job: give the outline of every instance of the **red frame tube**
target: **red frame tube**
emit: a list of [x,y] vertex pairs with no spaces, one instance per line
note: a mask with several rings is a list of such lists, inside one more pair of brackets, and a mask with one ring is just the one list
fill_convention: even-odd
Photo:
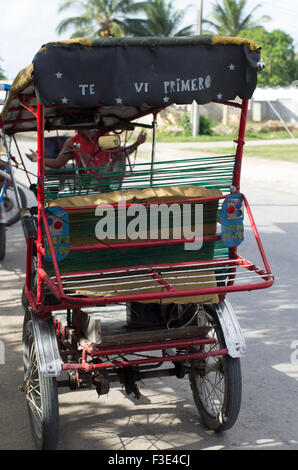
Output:
[[[237,292],[268,287],[273,283],[273,278],[246,198],[244,198],[245,204],[265,267],[265,271],[258,269],[258,273],[262,277],[263,282],[233,286],[233,273],[230,277],[230,281],[228,286],[197,289],[190,289],[178,290],[174,288],[156,272],[154,265],[149,268],[153,277],[166,288],[166,292],[120,295],[105,298],[101,297],[93,298],[74,298],[64,293],[61,277],[44,209],[44,189],[43,185],[44,177],[44,107],[37,102],[38,152],[38,238],[37,242],[38,252],[38,285],[36,303],[39,311],[46,308],[42,307],[44,291],[44,281],[61,303],[61,306],[103,305],[109,303],[113,303],[144,300],[150,300],[166,298],[187,297],[195,295],[216,294],[222,295],[228,292]],[[178,240],[160,240],[125,243],[116,243],[109,246],[102,244],[71,246],[71,251],[89,251],[116,248],[128,248],[183,243],[190,240],[180,239]],[[236,162],[233,180],[234,185],[239,189],[242,157],[248,104],[248,100],[243,100],[238,139],[237,143]],[[52,281],[44,270],[43,227],[47,237],[55,273],[55,277]],[[242,263],[242,259],[238,257],[236,249],[231,249],[230,254],[231,260],[222,260],[223,265],[234,260],[234,267]],[[224,196],[208,198],[193,198],[181,201],[183,203],[189,202],[214,200],[224,198]],[[221,238],[216,235],[204,237],[204,241],[213,241]],[[248,269],[257,271],[255,265],[251,264]],[[176,263],[177,266],[190,266],[186,263]],[[202,265],[208,265],[208,261],[203,261]],[[30,286],[27,281],[26,286],[27,292]],[[70,272],[62,278],[69,277]],[[112,273],[113,269],[105,271]],[[210,260],[211,267],[214,261]],[[132,270],[127,268],[126,273]],[[152,202],[157,205],[160,202]],[[56,309],[56,305],[51,308]]]
[[198,289],[179,290],[164,292],[141,294],[120,295],[108,297],[80,298],[65,295],[61,298],[69,303],[67,304],[76,304],[82,306],[86,306],[105,305],[115,303],[136,302],[144,300],[152,300],[182,297],[189,297],[213,294],[222,294],[230,292],[238,292],[265,289],[273,284],[273,277],[270,280],[259,283],[255,283],[240,285],[234,285],[222,287],[214,287]]
[[18,97],[18,101],[19,101],[21,105],[37,117],[38,120],[38,103],[37,105],[37,109],[31,106],[24,101],[22,97]]
[[245,144],[245,133],[247,117],[249,100],[245,98],[242,102],[240,121],[239,127],[238,138],[235,142],[237,143],[236,155],[234,172],[233,179],[233,185],[235,186],[237,193],[240,189],[240,183],[241,169],[243,153],[243,148]]
[[[94,370],[99,369],[115,368],[133,366],[141,365],[152,364],[177,361],[182,361],[190,359],[205,359],[208,357],[222,356],[228,354],[228,349],[220,349],[217,350],[206,352],[188,354],[168,356],[166,357],[159,357],[153,356],[149,358],[144,359],[124,361],[125,360],[120,361],[106,362],[98,364],[79,363],[75,364],[61,364],[62,370],[83,370],[87,372],[90,372]],[[165,342],[163,345],[165,346]]]
[[248,202],[245,196],[242,194],[246,209],[255,237],[264,265],[267,271],[267,274],[271,274],[271,272],[269,264],[262,244],[252,213]]
[[[140,274],[145,273],[155,275],[153,274],[162,269],[175,269],[191,267],[208,266],[212,271],[212,266],[217,267],[231,265],[230,270],[239,266],[247,265],[245,267],[249,271],[254,271],[264,280],[261,282],[234,286],[232,281],[225,287],[206,288],[194,290],[176,290],[166,282],[164,286],[168,288],[168,292],[151,293],[143,294],[134,294],[102,298],[98,297],[91,298],[77,297],[74,298],[65,294],[57,296],[57,291],[51,289],[53,293],[59,300],[63,302],[61,305],[54,305],[50,307],[44,307],[44,311],[52,311],[74,306],[74,305],[87,306],[103,305],[113,303],[121,303],[130,301],[147,300],[154,300],[164,298],[186,297],[195,295],[218,294],[221,296],[229,292],[250,291],[269,287],[273,284],[274,280],[269,267],[267,272],[239,256],[237,256],[233,259],[205,260],[206,261],[179,263],[172,263],[148,266],[135,266],[123,268],[113,268],[109,269],[76,273],[67,273],[62,275],[60,279],[67,279],[73,276],[88,275],[105,275],[138,273]],[[160,283],[162,278],[157,279]]]
[[61,294],[59,290],[60,289],[57,289],[55,284],[49,277],[43,269],[40,269],[39,271],[41,279],[46,283],[49,288],[58,300],[62,299],[61,298]]
[[[60,297],[63,297],[64,294],[61,279],[58,263],[56,257],[51,235],[48,224],[44,209],[42,209],[41,212],[41,221],[43,225],[48,242],[50,252],[53,264],[54,269],[56,274],[56,280]],[[40,251],[40,255],[43,256],[41,252]]]
[[33,247],[33,239],[29,238],[27,240],[27,245],[26,264],[26,276],[25,289],[25,293],[31,290],[32,272],[32,267]]
[[177,245],[185,243],[191,243],[197,241],[209,242],[222,239],[220,235],[212,235],[199,238],[185,239],[186,238],[178,239],[154,240],[146,240],[138,242],[131,242],[115,243],[103,244],[81,245],[70,245],[70,252],[76,252],[93,251],[115,249],[123,249],[149,247],[160,246]]
[[100,346],[94,347],[83,344],[83,348],[87,350],[85,351],[93,357],[97,357],[109,355],[114,355],[118,353],[120,348],[122,354],[130,354],[136,352],[154,351],[163,349],[182,348],[189,348],[193,346],[198,346],[203,347],[209,344],[216,344],[217,340],[214,338],[191,338],[190,339],[170,340],[157,342],[147,343],[140,343],[128,345],[106,346]]
[[[43,247],[42,215],[44,210],[44,108],[37,100],[37,145],[38,149],[37,172],[38,177],[37,180],[38,196],[37,194],[38,216],[38,237],[37,242],[40,247]],[[41,276],[41,272],[44,268],[44,255],[39,252],[38,259],[38,270],[37,293],[37,297],[36,302],[38,306],[42,306],[44,298],[44,282]]]
[[[144,272],[151,275],[166,291],[156,293],[120,295],[103,298],[74,298],[65,294],[62,281],[74,273],[60,274],[59,268],[45,212],[44,183],[44,107],[37,102],[37,109],[31,107],[21,99],[20,103],[37,117],[38,171],[38,237],[36,243],[38,258],[38,283],[36,296],[31,292],[33,243],[32,239],[27,239],[27,257],[25,293],[32,308],[38,315],[43,316],[57,310],[68,307],[79,309],[79,306],[103,305],[108,304],[142,300],[153,300],[167,298],[186,297],[209,294],[225,295],[225,293],[259,289],[269,287],[273,282],[273,278],[250,208],[244,195],[243,198],[250,222],[261,254],[265,269],[261,269],[237,255],[237,248],[230,250],[230,259],[213,260],[197,262],[177,263],[171,263],[164,265],[132,267],[93,271],[96,275],[122,272]],[[143,351],[165,350],[172,347],[189,348],[195,345],[203,347],[207,344],[215,343],[215,339],[188,339],[163,341],[106,347],[93,347],[80,340],[80,320],[78,311],[78,321],[77,330],[73,335],[73,340],[82,345],[82,351],[72,349],[61,353],[76,355],[81,355],[82,362],[74,364],[62,364],[62,370],[81,370],[88,371],[111,368],[179,361],[190,359],[204,359],[211,356],[220,356],[228,353],[227,349],[211,350],[171,356],[141,358],[129,360],[117,360],[94,364],[87,364],[87,355],[97,357],[122,353],[127,354]],[[238,285],[233,285],[233,273],[231,276],[229,285],[220,287],[177,290],[158,272],[165,265],[171,269],[177,269],[181,267],[202,266],[220,266],[229,264],[233,267],[245,265],[246,269],[255,271],[264,281],[257,283]],[[242,104],[224,103],[241,109],[241,114],[233,179],[233,185],[240,191],[240,178],[248,104],[248,100],[243,100]],[[71,251],[89,251],[116,248],[128,248],[183,243],[190,240],[180,239],[178,240],[163,240],[128,243],[116,243],[109,246],[102,244],[71,246]],[[50,278],[44,268],[45,250],[43,240],[43,236],[47,237],[56,277]],[[47,307],[43,305],[45,282],[61,304]],[[226,196],[208,198],[193,198],[177,202],[202,202],[222,199]],[[67,328],[62,327],[59,332],[59,321],[55,320],[58,338],[67,333]],[[220,235],[202,237],[204,241],[214,241],[220,239]],[[66,208],[70,211],[88,209],[84,207]],[[144,205],[151,204],[159,204],[159,202],[144,203]],[[128,206],[133,203],[122,204]],[[93,275],[90,270],[87,274]],[[77,275],[85,273],[75,273]]]

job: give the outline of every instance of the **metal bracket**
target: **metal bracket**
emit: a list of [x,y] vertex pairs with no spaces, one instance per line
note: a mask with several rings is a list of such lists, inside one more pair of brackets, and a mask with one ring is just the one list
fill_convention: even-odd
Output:
[[48,376],[56,377],[60,375],[62,369],[61,366],[61,361],[58,346],[54,325],[51,317],[44,319],[39,318],[33,313],[31,308],[29,308],[31,316],[33,328],[33,332],[35,341],[37,358],[40,370],[43,375]]
[[233,309],[231,304],[227,298],[216,307],[216,312],[222,329],[228,353],[232,358],[236,358],[243,357],[245,353],[246,349],[246,345],[245,340],[242,334],[240,327]]

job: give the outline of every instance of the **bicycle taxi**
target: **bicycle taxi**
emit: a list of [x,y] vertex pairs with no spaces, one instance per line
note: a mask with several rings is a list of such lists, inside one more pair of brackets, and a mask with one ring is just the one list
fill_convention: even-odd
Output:
[[[23,335],[24,351],[24,386],[33,434],[38,448],[55,449],[58,439],[59,414],[57,387],[69,386],[71,390],[95,387],[99,396],[108,393],[112,383],[118,382],[128,393],[140,397],[138,382],[157,377],[188,378],[196,406],[204,424],[215,431],[227,430],[233,426],[238,416],[241,400],[241,378],[240,359],[245,350],[245,342],[227,294],[271,287],[273,278],[246,196],[240,191],[240,178],[248,105],[257,83],[257,73],[262,67],[259,47],[249,40],[211,36],[196,36],[191,38],[81,39],[49,43],[43,46],[35,56],[31,65],[19,74],[12,86],[1,116],[1,126],[7,138],[21,132],[37,131],[37,207],[24,209],[22,214],[27,250],[26,281],[23,296],[25,311]],[[175,160],[168,151],[168,159],[159,159],[156,143],[157,114],[172,104],[190,104],[195,100],[199,105],[214,102],[239,109],[239,130],[235,154],[227,156],[207,155]],[[100,136],[116,137],[139,127],[152,130],[152,155],[132,164],[128,157],[116,166],[107,157],[102,165],[45,170],[45,144],[48,132],[96,129]],[[256,241],[256,254],[263,261],[261,268],[238,252],[242,241],[245,211]],[[110,305],[119,308],[119,315],[109,316]],[[168,216],[169,227],[164,227],[161,215]],[[152,123],[144,123],[143,117],[151,115]],[[201,221],[199,234],[195,229],[197,220]],[[127,313],[123,321],[123,305]]]

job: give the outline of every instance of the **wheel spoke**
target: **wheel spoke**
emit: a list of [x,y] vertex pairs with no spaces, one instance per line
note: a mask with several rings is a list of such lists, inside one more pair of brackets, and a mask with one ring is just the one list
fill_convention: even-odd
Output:
[[207,375],[201,380],[201,384],[203,389],[204,400],[207,408],[212,410],[217,416],[223,404],[223,391],[221,387],[219,387],[220,382],[223,380],[223,376],[217,380],[216,375],[213,383]]
[[223,374],[223,372],[222,361],[217,361],[212,364],[206,366],[205,371],[206,371],[206,375],[210,374],[212,372],[218,372],[222,374]]
[[41,397],[40,388],[39,382],[35,387],[31,385],[31,382],[30,385],[29,383],[30,387],[30,388],[28,389],[28,393],[34,393],[40,397]]
[[29,355],[29,376],[27,380],[27,390],[26,397],[30,407],[35,417],[36,424],[37,424],[39,429],[41,429],[42,413],[42,398],[40,390],[40,385],[38,364],[36,354],[35,348],[33,342],[31,344]]
[[58,407],[58,400],[56,382],[55,378],[44,377],[40,370],[37,354],[35,342],[33,334],[33,328],[31,320],[24,322],[23,332],[24,352],[24,363],[25,385],[26,398],[32,431],[37,448],[41,450],[46,450],[55,449],[57,444],[59,418]]
[[34,399],[33,399],[29,396],[27,396],[27,399],[30,404],[31,408],[35,411],[38,416],[38,419],[41,420],[42,418],[42,411],[40,407],[36,404]]
[[[189,371],[189,377],[195,403],[199,412],[203,423],[210,429],[221,431],[231,428],[234,424],[237,418],[239,412],[241,401],[241,371],[239,358],[231,358],[230,356],[221,354],[213,356],[207,356],[205,360],[200,362],[192,361],[192,366]],[[216,343],[206,346],[204,350],[207,354],[216,352],[225,347],[224,337],[223,333],[216,309],[208,307],[205,317],[204,326],[211,327],[207,338],[216,339]],[[216,308],[221,309],[220,305]]]
[[[224,401],[225,391],[224,371],[223,366],[222,359],[215,358],[208,355],[205,362],[205,376],[197,376],[198,388],[201,401],[204,407],[208,413],[216,419],[221,413]],[[212,339],[216,339],[216,343],[208,345],[205,350],[205,351],[209,353],[217,350],[221,347],[219,342],[215,324],[206,318],[206,326],[210,326],[214,329],[210,331],[208,336]]]

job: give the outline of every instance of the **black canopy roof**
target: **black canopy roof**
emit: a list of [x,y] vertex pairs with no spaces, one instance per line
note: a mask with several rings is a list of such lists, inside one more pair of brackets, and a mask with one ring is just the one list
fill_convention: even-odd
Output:
[[37,100],[45,107],[46,129],[65,129],[83,126],[111,128],[174,103],[179,104],[190,104],[195,100],[199,105],[215,101],[233,100],[237,97],[242,98],[251,98],[257,83],[257,71],[260,67],[260,48],[253,42],[243,39],[204,35],[187,38],[142,38],[80,39],[49,43],[42,47],[33,59],[33,64],[19,74],[12,86],[9,98],[1,114],[2,125],[7,133],[37,129],[32,115],[23,105],[35,108]]

